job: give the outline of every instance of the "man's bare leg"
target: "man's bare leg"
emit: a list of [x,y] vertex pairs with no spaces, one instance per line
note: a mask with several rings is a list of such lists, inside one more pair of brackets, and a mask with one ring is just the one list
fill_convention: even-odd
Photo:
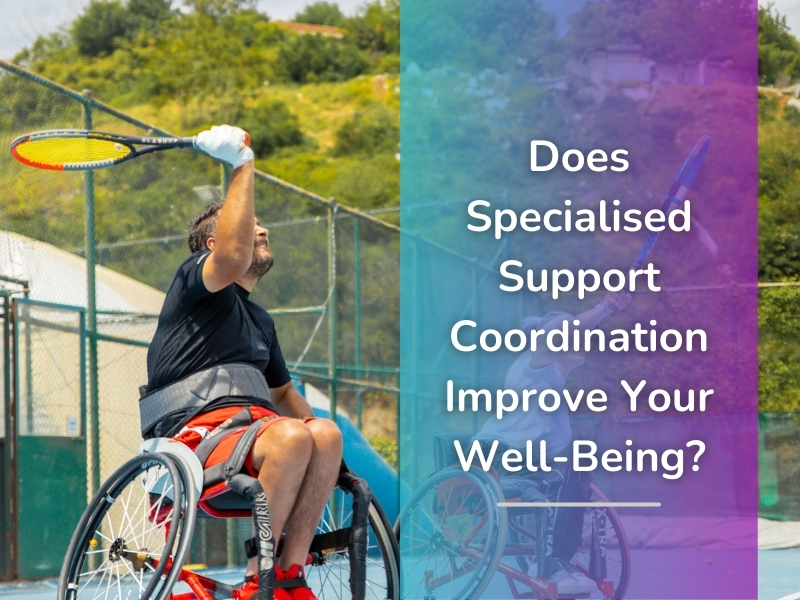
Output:
[[[264,490],[269,507],[271,529],[276,540],[280,539],[288,518],[297,502],[299,493],[304,482],[314,448],[314,439],[309,428],[300,421],[293,419],[286,419],[273,424],[261,435],[257,438],[253,448],[253,465],[259,474],[258,479]],[[257,558],[252,558],[248,563],[247,574],[251,575],[257,572]]]
[[308,551],[324,508],[336,484],[342,457],[342,438],[341,433],[333,421],[326,419],[317,419],[307,422],[306,426],[313,437],[313,451],[295,504],[288,518],[285,540],[280,561],[282,568],[287,569],[294,564],[305,565]]

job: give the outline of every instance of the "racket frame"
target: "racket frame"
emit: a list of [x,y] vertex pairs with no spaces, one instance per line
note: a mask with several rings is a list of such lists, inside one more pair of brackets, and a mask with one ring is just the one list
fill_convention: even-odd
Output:
[[[137,157],[163,150],[178,148],[193,148],[195,137],[174,137],[132,136],[82,129],[64,128],[38,131],[25,134],[14,139],[11,144],[10,149],[12,156],[21,163],[35,168],[60,171],[79,171],[100,169],[117,165]],[[19,154],[18,148],[24,144],[49,139],[66,139],[64,138],[83,139],[91,139],[112,142],[127,147],[130,151],[124,156],[95,161],[86,161],[78,163],[46,164],[30,160]]]
[[[682,165],[674,179],[673,183],[665,197],[661,207],[665,217],[684,200],[705,159],[711,144],[711,136],[703,135],[696,143]],[[651,231],[631,267],[634,270],[640,269],[662,232]]]

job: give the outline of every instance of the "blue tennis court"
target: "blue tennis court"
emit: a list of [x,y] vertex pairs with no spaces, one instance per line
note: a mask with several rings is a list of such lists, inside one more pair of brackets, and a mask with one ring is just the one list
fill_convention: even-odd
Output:
[[795,600],[800,599],[800,549],[787,549],[783,550],[768,550],[759,552],[759,600]]
[[[800,549],[772,550],[759,552],[759,600],[800,600]],[[41,581],[0,585],[0,597],[4,600],[12,598],[23,598],[27,600],[52,600],[56,590],[56,579]],[[209,570],[211,576],[230,583],[242,580],[243,568],[234,568],[228,569],[220,568]],[[648,571],[648,578],[663,576],[663,562],[656,560],[652,560],[640,555],[638,565]],[[494,599],[503,587],[502,582],[498,581],[487,591]],[[628,598],[636,598],[629,594]],[[635,594],[635,588],[630,591]],[[662,571],[660,575],[655,571]]]

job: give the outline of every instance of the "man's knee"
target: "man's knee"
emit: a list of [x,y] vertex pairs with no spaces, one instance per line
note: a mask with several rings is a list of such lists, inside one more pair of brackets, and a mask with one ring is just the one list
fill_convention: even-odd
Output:
[[256,446],[264,446],[274,453],[289,454],[296,456],[309,455],[313,449],[314,439],[308,427],[300,421],[293,419],[283,419],[270,426],[264,434],[259,437]]
[[343,444],[342,435],[338,427],[332,420],[326,419],[316,419],[312,421],[309,421],[306,425],[313,437],[315,446],[319,448],[324,448],[329,451],[338,449],[340,452]]

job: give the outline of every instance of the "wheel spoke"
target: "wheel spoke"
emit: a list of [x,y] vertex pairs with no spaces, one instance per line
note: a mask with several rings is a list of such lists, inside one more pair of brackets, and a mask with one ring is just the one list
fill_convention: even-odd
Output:
[[81,575],[87,575],[92,574],[89,578],[84,584],[84,586],[80,589],[76,595],[80,594],[88,585],[94,578],[98,572],[102,571],[104,565],[108,562],[107,558],[96,570],[84,573],[81,573]]

